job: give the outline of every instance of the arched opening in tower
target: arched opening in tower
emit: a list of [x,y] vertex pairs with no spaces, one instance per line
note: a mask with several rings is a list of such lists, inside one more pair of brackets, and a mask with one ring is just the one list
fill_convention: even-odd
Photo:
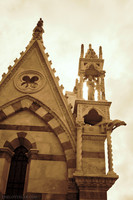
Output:
[[91,109],[88,113],[88,114],[84,116],[84,123],[87,124],[92,125],[93,126],[102,121],[102,116],[98,114],[98,113],[95,109]]

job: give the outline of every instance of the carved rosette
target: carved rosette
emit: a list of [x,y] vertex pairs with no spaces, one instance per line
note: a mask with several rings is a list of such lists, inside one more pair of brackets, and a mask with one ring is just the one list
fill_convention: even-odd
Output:
[[19,74],[17,74],[14,80],[14,84],[17,90],[18,90],[24,93],[34,93],[42,89],[45,83],[45,80],[42,74],[39,72],[31,70],[27,70],[29,71],[25,71]]

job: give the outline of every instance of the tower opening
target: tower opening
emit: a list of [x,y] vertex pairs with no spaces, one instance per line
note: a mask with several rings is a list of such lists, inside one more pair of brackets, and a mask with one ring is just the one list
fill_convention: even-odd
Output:
[[95,109],[91,109],[88,113],[88,114],[84,116],[84,123],[87,124],[92,125],[93,126],[102,121],[102,116],[98,114],[98,113]]

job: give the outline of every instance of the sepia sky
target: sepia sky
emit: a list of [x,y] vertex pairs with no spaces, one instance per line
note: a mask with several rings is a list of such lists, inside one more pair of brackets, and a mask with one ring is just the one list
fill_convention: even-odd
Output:
[[44,21],[44,32],[43,39],[46,50],[50,55],[49,59],[52,60],[52,67],[56,68],[56,73],[60,78],[60,84],[64,85],[65,91],[72,91],[75,84],[75,80],[77,77],[81,43],[85,45],[85,54],[90,42],[93,48],[97,53],[100,45],[103,47],[104,69],[106,72],[105,84],[106,94],[106,99],[112,102],[110,111],[111,113],[111,119],[118,119],[123,120],[127,123],[127,127],[121,127],[115,130],[112,135],[114,167],[115,171],[120,177],[112,188],[108,191],[108,200],[133,200],[133,118],[133,51],[133,0],[59,0],[5,0],[0,2],[0,75],[5,72],[7,72],[8,65],[13,65],[15,59],[20,57],[20,52],[25,50],[32,36],[32,31],[41,17]]

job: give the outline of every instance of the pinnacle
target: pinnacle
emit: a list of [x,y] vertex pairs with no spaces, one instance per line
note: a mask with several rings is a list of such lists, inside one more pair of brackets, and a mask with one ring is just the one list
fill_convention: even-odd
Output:
[[89,44],[89,48],[85,56],[85,58],[93,58],[97,59],[98,58],[94,50],[94,48],[93,50],[91,44]]
[[42,35],[44,32],[43,25],[43,21],[41,17],[33,31],[32,37],[33,35],[33,40],[42,40]]

